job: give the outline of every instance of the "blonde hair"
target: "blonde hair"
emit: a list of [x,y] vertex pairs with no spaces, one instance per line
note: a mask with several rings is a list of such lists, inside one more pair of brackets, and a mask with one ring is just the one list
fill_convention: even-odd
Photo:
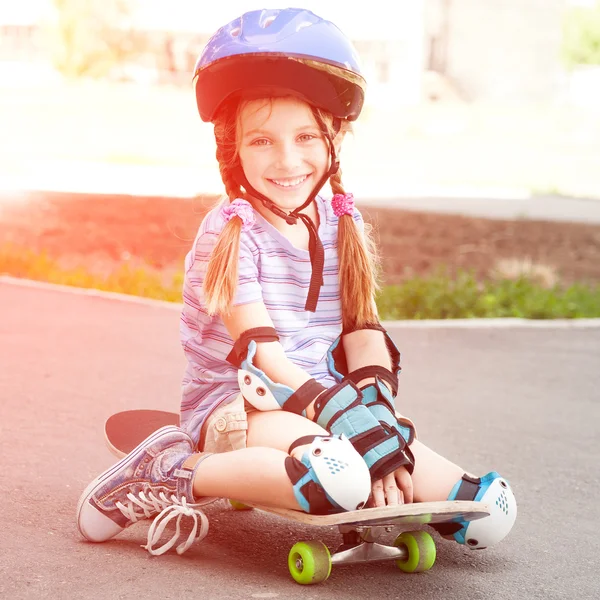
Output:
[[[380,263],[375,244],[371,236],[371,227],[366,223],[364,233],[359,232],[352,215],[344,215],[339,218],[338,235],[339,276],[343,330],[350,331],[378,321],[375,295],[379,288],[378,280]],[[204,282],[205,303],[208,314],[229,314],[234,296],[238,277],[239,248],[242,224],[241,218],[232,218],[225,226],[210,257]],[[250,199],[235,180],[234,172],[238,158],[238,144],[239,116],[244,103],[222,109],[215,120],[214,129],[217,148],[216,156],[227,195],[230,201],[240,198]],[[331,114],[321,109],[311,107],[317,121],[325,124],[330,140],[336,135]],[[340,168],[329,180],[333,194],[344,194]],[[340,134],[345,135],[351,128],[349,121],[342,120]]]

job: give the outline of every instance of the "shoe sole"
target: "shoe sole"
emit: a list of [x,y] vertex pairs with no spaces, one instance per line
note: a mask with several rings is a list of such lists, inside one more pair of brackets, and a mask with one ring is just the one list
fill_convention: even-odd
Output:
[[97,487],[99,487],[105,480],[123,467],[136,459],[142,450],[145,450],[149,443],[153,443],[164,436],[174,432],[183,433],[179,427],[171,425],[161,428],[152,434],[142,442],[126,456],[91,482],[86,488],[82,494],[78,502],[76,514],[76,519],[77,527],[80,533],[85,538],[89,540],[80,527],[80,517],[83,506],[87,503]]

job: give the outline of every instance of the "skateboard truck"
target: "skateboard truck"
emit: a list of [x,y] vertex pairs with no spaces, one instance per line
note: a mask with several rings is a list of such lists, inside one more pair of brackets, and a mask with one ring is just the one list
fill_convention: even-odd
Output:
[[338,551],[332,554],[324,543],[319,541],[298,542],[291,549],[288,556],[288,568],[293,579],[300,584],[313,584],[323,582],[329,577],[333,565],[362,563],[380,561],[394,561],[400,570],[409,573],[428,571],[433,565],[436,557],[435,544],[430,534],[423,530],[405,531],[397,536],[392,545],[381,544],[376,541],[383,532],[391,532],[395,527],[391,525],[361,525],[356,524],[338,524],[338,528],[343,538],[343,542]]
[[391,532],[394,528],[390,526],[364,526],[338,525],[339,530],[342,535],[343,543],[331,557],[332,564],[352,564],[368,562],[395,560],[407,561],[408,553],[406,545],[390,546],[376,542],[383,532]]

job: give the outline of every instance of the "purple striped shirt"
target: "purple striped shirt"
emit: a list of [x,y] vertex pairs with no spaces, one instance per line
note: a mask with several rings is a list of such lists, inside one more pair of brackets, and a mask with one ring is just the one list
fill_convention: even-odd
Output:
[[[316,201],[320,219],[319,236],[324,246],[325,258],[323,280],[316,313],[304,311],[311,274],[309,253],[292,245],[288,239],[255,210],[256,220],[251,229],[241,234],[238,282],[233,304],[238,305],[263,301],[271,318],[287,357],[296,365],[327,387],[335,383],[326,365],[326,352],[341,332],[341,309],[338,278],[337,231],[338,219],[333,213],[329,200],[317,196]],[[201,224],[195,241],[185,260],[185,277],[183,291],[183,307],[180,324],[180,338],[188,364],[182,382],[181,425],[197,443],[202,423],[213,408],[238,394],[237,369],[225,360],[234,344],[220,317],[207,315],[202,287],[209,258],[226,221],[220,214],[221,203],[207,214]],[[353,217],[362,231],[364,225],[359,211],[355,209]]]

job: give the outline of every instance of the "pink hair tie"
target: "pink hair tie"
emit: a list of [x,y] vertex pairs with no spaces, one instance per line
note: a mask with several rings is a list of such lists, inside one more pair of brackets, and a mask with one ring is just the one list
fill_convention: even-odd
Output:
[[348,214],[348,215],[352,215],[354,211],[354,198],[352,193],[345,194],[335,194],[332,199],[332,205],[334,214],[338,217]]
[[234,199],[231,203],[223,205],[220,212],[227,223],[235,216],[239,217],[242,222],[242,231],[247,231],[252,228],[252,227],[255,222],[255,216],[253,207],[249,202],[243,199]]

